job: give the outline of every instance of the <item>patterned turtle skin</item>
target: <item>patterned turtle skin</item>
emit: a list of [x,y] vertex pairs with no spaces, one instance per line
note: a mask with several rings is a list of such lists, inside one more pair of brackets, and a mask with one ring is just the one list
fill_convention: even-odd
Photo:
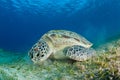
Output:
[[28,54],[33,62],[36,64],[39,64],[43,62],[50,57],[57,59],[72,59],[78,61],[82,61],[86,60],[90,58],[95,55],[95,50],[91,48],[92,45],[94,45],[82,36],[74,32],[65,30],[51,30],[44,34],[36,44],[34,44],[30,51],[29,50]]

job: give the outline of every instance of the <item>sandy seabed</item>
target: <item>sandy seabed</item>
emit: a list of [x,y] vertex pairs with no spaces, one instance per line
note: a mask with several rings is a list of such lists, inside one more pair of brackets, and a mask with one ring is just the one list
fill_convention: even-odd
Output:
[[11,52],[7,52],[1,49],[0,52],[0,80],[120,80],[120,39],[116,39],[118,40],[114,40],[102,45],[97,48],[96,49],[96,56],[86,61],[81,62],[77,62],[61,60],[53,60],[48,62],[50,63],[46,63],[43,65],[36,65],[31,62],[26,53],[22,55],[18,53],[19,54],[15,54],[11,55]]

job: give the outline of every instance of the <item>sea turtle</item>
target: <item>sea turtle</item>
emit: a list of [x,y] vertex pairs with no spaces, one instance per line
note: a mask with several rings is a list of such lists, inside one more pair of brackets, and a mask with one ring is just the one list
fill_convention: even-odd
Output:
[[95,50],[89,47],[93,46],[91,45],[93,44],[86,39],[80,35],[74,32],[65,30],[52,30],[50,31],[49,31],[42,36],[38,42],[34,45],[33,46],[29,52],[30,53],[28,53],[31,59],[34,63],[39,64],[43,62],[50,57],[57,59],[72,59],[77,61],[81,61],[86,60],[93,56],[95,54]]

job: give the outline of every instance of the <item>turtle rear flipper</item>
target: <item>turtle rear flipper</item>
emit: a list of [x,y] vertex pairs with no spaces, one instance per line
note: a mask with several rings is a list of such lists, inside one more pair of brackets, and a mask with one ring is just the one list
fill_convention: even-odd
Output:
[[90,58],[96,54],[94,53],[96,53],[94,49],[90,48],[85,48],[81,46],[77,45],[72,46],[67,48],[65,48],[65,55],[71,59],[78,61],[84,61]]

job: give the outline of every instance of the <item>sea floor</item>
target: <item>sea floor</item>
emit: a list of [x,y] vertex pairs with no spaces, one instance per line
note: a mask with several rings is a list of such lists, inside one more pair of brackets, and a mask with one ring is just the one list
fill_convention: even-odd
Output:
[[89,60],[81,62],[76,62],[65,60],[67,61],[61,60],[56,60],[48,61],[50,62],[43,65],[34,65],[27,56],[27,54],[22,54],[24,55],[18,54],[11,55],[11,53],[9,52],[3,51],[5,50],[0,50],[0,80],[120,80],[120,39],[119,39],[112,41],[100,46],[96,49],[97,55]]

